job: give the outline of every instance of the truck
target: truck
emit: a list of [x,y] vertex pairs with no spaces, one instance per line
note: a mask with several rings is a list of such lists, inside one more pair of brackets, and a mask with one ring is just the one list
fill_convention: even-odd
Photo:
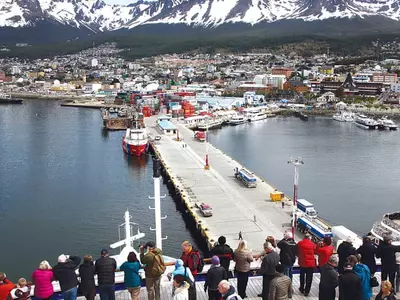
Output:
[[257,185],[257,180],[254,174],[243,168],[239,170],[239,168],[235,168],[234,171],[234,176],[243,183],[246,187],[251,188],[255,188]]
[[312,218],[306,215],[304,215],[297,217],[297,219],[296,226],[299,231],[303,233],[307,233],[311,234],[312,238],[312,240],[316,243],[323,240],[326,236],[327,237],[333,238],[333,234],[331,230],[331,227],[323,221],[318,218]]
[[310,217],[311,218],[315,218],[317,217],[317,213],[315,209],[314,210],[314,205],[305,199],[298,199],[297,202],[297,208],[300,213],[299,215],[304,214]]

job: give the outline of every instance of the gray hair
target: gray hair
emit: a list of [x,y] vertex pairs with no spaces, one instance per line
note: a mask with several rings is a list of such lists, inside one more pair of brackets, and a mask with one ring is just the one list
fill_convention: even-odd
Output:
[[336,255],[332,255],[329,259],[329,263],[333,265],[337,265],[338,263],[338,257]]
[[310,233],[306,233],[304,237],[307,239],[311,239],[311,234]]
[[231,286],[230,282],[226,280],[222,280],[218,285],[220,287],[224,289],[229,290]]
[[273,250],[274,248],[270,242],[265,242],[264,244],[264,248],[267,248],[269,250]]

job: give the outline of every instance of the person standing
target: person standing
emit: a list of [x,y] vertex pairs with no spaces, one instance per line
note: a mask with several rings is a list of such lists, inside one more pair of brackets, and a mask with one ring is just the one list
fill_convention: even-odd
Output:
[[109,257],[109,253],[107,249],[103,249],[101,252],[101,257],[96,260],[95,267],[95,271],[98,277],[98,283],[100,298],[102,300],[115,300],[115,273],[117,265],[115,259]]
[[53,286],[52,283],[53,277],[54,277],[52,269],[50,265],[47,261],[42,261],[40,264],[38,269],[33,272],[32,277],[32,281],[35,286],[34,290],[34,294],[35,298],[37,298],[45,300],[49,300],[52,296],[54,292]]
[[0,273],[0,300],[7,300],[9,293],[17,286],[13,283],[7,278],[5,273],[1,272]]
[[[196,249],[194,249],[192,245],[189,241],[186,241],[182,243],[181,247],[183,252],[180,258],[184,262],[184,266],[189,268],[192,273],[193,276],[197,275],[197,274],[202,267],[202,262],[200,252]],[[195,285],[189,287],[189,299],[192,300],[196,300],[196,290]]]
[[239,231],[239,235],[238,238],[239,240],[243,240],[242,233],[243,232]]
[[225,268],[220,265],[220,260],[218,256],[213,256],[211,260],[212,264],[212,265],[208,271],[206,277],[204,288],[206,292],[208,288],[208,292],[209,300],[220,300],[221,296],[221,295],[218,290],[218,284],[223,280],[227,280],[228,278]]
[[218,238],[218,243],[215,247],[211,249],[210,254],[211,252],[211,256],[215,255],[219,257],[220,263],[222,267],[224,267],[228,275],[229,271],[230,261],[233,260],[234,254],[233,250],[230,246],[226,244],[226,239],[223,235]]
[[329,237],[324,237],[323,241],[320,245],[319,243],[318,246],[316,249],[316,253],[318,256],[318,266],[320,267],[324,266],[328,262],[330,258],[333,253],[332,239]]
[[71,256],[62,254],[58,258],[58,264],[54,266],[52,270],[53,270],[54,278],[59,281],[61,290],[64,300],[75,300],[77,297],[77,292],[78,280],[75,271],[78,267],[80,263],[81,258],[77,256]]
[[319,296],[318,300],[335,300],[336,294],[335,290],[339,283],[338,273],[335,269],[338,264],[338,260],[336,256],[331,256],[326,264],[320,267],[320,273]]
[[135,252],[130,252],[127,258],[127,261],[122,264],[120,268],[120,270],[124,272],[124,284],[125,286],[128,290],[131,296],[131,300],[137,300],[139,299],[141,284],[141,278],[139,274],[139,271],[141,267],[140,263],[137,258]]
[[270,284],[276,273],[276,267],[279,263],[279,256],[274,250],[274,248],[271,243],[267,242],[264,245],[265,254],[260,268],[258,272],[259,274],[263,276],[263,282],[262,291],[261,295],[257,295],[260,297],[261,296],[264,300],[268,300],[269,294],[269,290]]
[[184,276],[179,274],[178,273],[175,277],[174,275],[173,284],[174,289],[173,292],[173,296],[172,300],[188,300],[189,298],[188,292],[189,284],[190,283],[187,283]]
[[247,249],[247,243],[245,240],[241,240],[238,245],[237,249],[234,251],[235,271],[237,279],[237,288],[239,296],[243,299],[247,297],[246,292],[247,285],[250,272],[250,265],[253,260],[253,256],[251,252]]
[[[148,295],[148,300],[160,300],[160,286],[161,276],[165,271],[166,267],[162,255],[162,251],[158,248],[156,248],[156,244],[151,241],[145,245],[140,247],[140,257],[141,263],[146,266],[144,267],[146,279],[146,287]],[[147,253],[145,255],[144,251],[145,247],[147,249]]]
[[232,286],[228,280],[222,280],[218,285],[218,289],[222,297],[220,298],[223,300],[241,300],[240,296],[235,292],[235,288]]
[[360,277],[362,290],[362,299],[364,300],[368,300],[372,297],[371,278],[371,274],[369,269],[366,265],[359,263],[359,254],[358,256],[354,255],[352,255],[348,257],[348,263],[350,263],[353,267],[353,271],[356,275]]
[[383,281],[389,279],[392,285],[392,287],[395,286],[396,262],[396,257],[395,253],[400,251],[400,246],[396,246],[392,245],[392,238],[390,235],[386,235],[383,237],[383,241],[379,244],[377,252],[377,258],[381,258],[381,268],[382,266],[381,279]]
[[347,238],[347,239],[340,244],[337,250],[337,251],[339,258],[338,270],[339,274],[342,274],[343,272],[343,267],[346,262],[347,262],[347,258],[351,255],[355,255],[356,253],[356,249],[353,247],[352,242],[353,244],[353,239],[350,237]]
[[285,267],[279,263],[276,267],[277,276],[271,281],[270,286],[268,300],[288,300],[292,298],[292,282],[290,278],[288,276],[284,275]]
[[94,300],[94,299],[96,295],[96,289],[94,277],[95,273],[95,267],[93,261],[93,259],[91,255],[86,255],[83,259],[83,263],[79,268],[79,272],[81,280],[80,282],[79,289],[78,289],[80,293],[81,294],[88,300]]
[[343,273],[339,277],[339,300],[362,300],[362,290],[361,281],[359,277],[353,271],[353,267],[350,263],[346,263],[343,267]]
[[357,253],[361,255],[361,263],[365,265],[370,269],[371,275],[373,277],[377,269],[375,255],[376,257],[377,251],[377,245],[371,241],[370,237],[366,236],[364,237],[363,238],[363,244],[357,249]]
[[300,285],[299,289],[301,293],[302,293],[306,296],[308,296],[310,292],[313,278],[314,269],[316,265],[314,256],[316,247],[314,243],[311,240],[311,235],[307,233],[302,241],[298,242],[298,261],[300,268]]
[[293,266],[296,260],[297,248],[296,242],[294,240],[291,232],[287,231],[284,234],[284,238],[280,241],[278,242],[277,246],[280,250],[279,257],[280,255],[280,262],[284,268],[284,274],[290,278],[292,281],[293,273]]
[[379,293],[377,295],[375,299],[376,300],[396,300],[395,294],[393,291],[392,284],[389,282],[391,281],[383,281],[381,284],[381,289]]
[[394,290],[396,294],[397,293],[400,292],[400,252],[396,252],[396,271],[395,286]]

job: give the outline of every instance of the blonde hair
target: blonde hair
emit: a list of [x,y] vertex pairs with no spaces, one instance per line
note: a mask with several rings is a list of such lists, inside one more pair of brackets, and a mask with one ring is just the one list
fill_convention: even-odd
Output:
[[24,278],[20,278],[18,281],[18,286],[23,287],[27,285],[27,280]]
[[52,269],[48,261],[45,260],[41,262],[39,266],[39,269],[42,270]]
[[384,288],[390,291],[392,290],[392,286],[391,282],[386,280],[387,281],[382,281],[381,286],[381,288]]
[[241,240],[238,245],[237,249],[236,250],[240,252],[248,251],[247,244],[248,243],[244,240]]

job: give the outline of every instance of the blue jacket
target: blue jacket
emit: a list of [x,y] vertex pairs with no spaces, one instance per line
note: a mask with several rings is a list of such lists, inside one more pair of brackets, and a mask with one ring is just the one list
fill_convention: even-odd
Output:
[[[176,275],[181,275],[185,276],[185,268],[182,266],[175,266],[175,270],[172,273],[172,278]],[[193,276],[189,268],[187,266],[186,269],[186,276],[192,280],[193,283],[195,281]]]
[[362,294],[363,300],[369,300],[372,296],[372,289],[370,285],[370,281],[371,275],[369,268],[365,265],[360,263],[356,264],[353,268],[353,272],[360,277],[361,281],[362,290]]
[[140,287],[141,285],[141,280],[140,276],[138,272],[141,267],[139,262],[125,262],[121,265],[120,270],[124,271],[124,281],[125,287],[131,287],[129,288]]

